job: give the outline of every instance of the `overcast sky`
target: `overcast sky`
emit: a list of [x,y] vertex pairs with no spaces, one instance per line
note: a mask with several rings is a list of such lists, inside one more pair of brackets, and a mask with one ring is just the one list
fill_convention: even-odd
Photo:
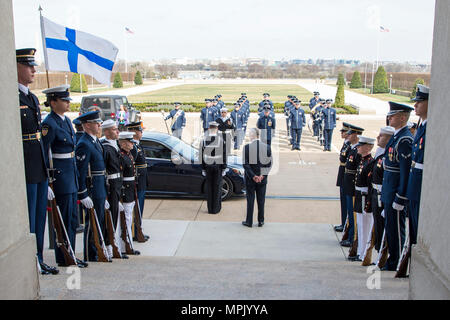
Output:
[[[261,57],[269,59],[344,58],[371,61],[376,59],[377,37],[380,37],[380,60],[431,62],[434,10],[434,1],[430,0],[222,0],[76,0],[13,0],[16,47],[40,47],[39,4],[44,8],[43,15],[54,22],[99,36],[113,42],[119,49],[118,59],[123,59],[126,55],[128,61],[169,58]],[[388,29],[389,33],[380,33],[377,27],[378,23]],[[125,27],[130,28],[135,34],[125,36]]]

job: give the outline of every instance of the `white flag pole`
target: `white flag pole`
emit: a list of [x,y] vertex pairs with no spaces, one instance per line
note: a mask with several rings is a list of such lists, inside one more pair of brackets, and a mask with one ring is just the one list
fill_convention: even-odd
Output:
[[48,62],[47,51],[45,41],[45,34],[43,18],[42,13],[43,10],[40,4],[38,10],[40,14],[40,24],[41,28],[42,44],[43,54],[44,58],[46,73],[47,87],[50,88],[50,85],[48,71]]

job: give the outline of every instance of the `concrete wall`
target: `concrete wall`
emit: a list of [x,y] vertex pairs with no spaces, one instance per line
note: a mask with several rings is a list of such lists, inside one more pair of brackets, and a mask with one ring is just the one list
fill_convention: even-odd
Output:
[[450,91],[450,19],[450,0],[436,0],[431,80],[431,94],[429,105],[427,132],[427,139],[422,190],[419,224],[418,242],[413,251],[410,282],[410,290],[409,294],[411,299],[450,299],[450,252],[449,248],[450,222],[450,199],[449,195],[450,173],[448,166],[450,155],[450,127],[448,123],[448,95]]
[[0,93],[2,114],[7,116],[0,116],[0,143],[2,147],[0,179],[0,299],[37,299],[39,286],[36,261],[36,247],[34,235],[30,234],[27,207],[22,144],[17,81],[12,3],[11,0],[1,0],[0,5],[0,28],[2,36],[0,40]]

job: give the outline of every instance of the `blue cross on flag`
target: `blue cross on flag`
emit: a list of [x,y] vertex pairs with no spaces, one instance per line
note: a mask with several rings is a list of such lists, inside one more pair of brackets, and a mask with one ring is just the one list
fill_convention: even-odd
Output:
[[54,23],[41,15],[41,28],[43,43],[46,70],[57,71],[68,71],[76,73],[92,75],[98,82],[109,85],[111,81],[111,74],[118,51],[118,48],[114,46],[111,42],[84,32],[79,31]]

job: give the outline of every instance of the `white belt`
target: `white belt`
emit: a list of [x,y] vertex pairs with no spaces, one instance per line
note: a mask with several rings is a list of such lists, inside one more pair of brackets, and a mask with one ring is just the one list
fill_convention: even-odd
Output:
[[423,170],[423,164],[419,163],[417,163],[413,161],[411,167],[419,170]]
[[52,154],[52,158],[57,159],[69,159],[74,157],[75,153],[73,152],[69,153],[54,153]]
[[110,180],[120,178],[121,174],[120,173],[116,173],[116,174],[107,175],[107,179]]
[[124,176],[123,181],[134,181],[135,179],[134,175],[133,177],[125,177]]
[[379,192],[383,191],[382,190],[382,185],[380,184],[376,184],[372,183],[372,187],[378,191]]
[[361,187],[355,186],[355,190],[358,191],[366,193],[368,193],[368,187]]

